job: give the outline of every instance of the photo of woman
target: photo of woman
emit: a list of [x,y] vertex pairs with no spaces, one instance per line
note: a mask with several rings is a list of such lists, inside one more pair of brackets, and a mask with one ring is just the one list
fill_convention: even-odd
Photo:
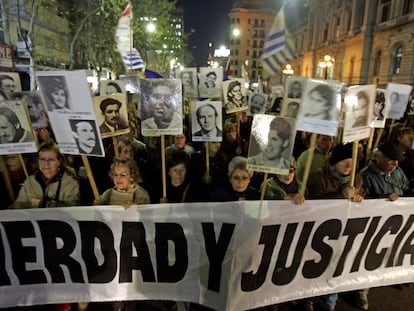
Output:
[[38,78],[40,89],[42,93],[45,100],[48,111],[58,111],[56,110],[65,111],[71,111],[70,99],[67,84],[65,78],[62,76],[39,76]]

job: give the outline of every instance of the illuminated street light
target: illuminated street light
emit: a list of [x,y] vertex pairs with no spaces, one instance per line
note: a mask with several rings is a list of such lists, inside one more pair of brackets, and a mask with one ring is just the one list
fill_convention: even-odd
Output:
[[154,23],[150,22],[151,23],[148,23],[146,28],[148,32],[152,33],[153,32],[156,30],[156,27]]
[[328,54],[323,57],[323,60],[320,60],[318,65],[322,68],[323,72],[323,75],[325,80],[328,79],[328,72],[329,68],[333,66],[335,61],[335,59],[331,56]]
[[286,64],[286,65],[282,72],[283,72],[284,75],[293,75],[294,73],[294,71],[291,65],[290,64]]
[[232,31],[233,36],[238,37],[240,34],[240,29],[236,28]]

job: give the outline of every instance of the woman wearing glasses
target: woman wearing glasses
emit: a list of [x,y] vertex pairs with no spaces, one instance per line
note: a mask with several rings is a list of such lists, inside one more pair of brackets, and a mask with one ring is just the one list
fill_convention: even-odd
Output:
[[210,201],[222,202],[225,201],[253,200],[259,199],[259,193],[250,186],[250,182],[254,172],[247,169],[247,158],[239,156],[236,156],[229,162],[228,167],[229,184],[222,187],[212,192],[210,196]]
[[124,158],[114,158],[110,168],[110,177],[112,178],[114,186],[102,193],[99,200],[95,200],[94,205],[122,205],[126,209],[135,205],[148,204],[151,202],[147,191],[138,184],[143,181],[142,180],[139,170],[134,161]]
[[13,206],[15,208],[36,208],[55,207],[74,206],[79,205],[80,197],[78,182],[75,177],[75,173],[70,170],[67,166],[64,156],[60,153],[58,145],[54,142],[46,142],[41,145],[38,151],[38,171],[33,175],[27,178],[20,190],[17,198]]

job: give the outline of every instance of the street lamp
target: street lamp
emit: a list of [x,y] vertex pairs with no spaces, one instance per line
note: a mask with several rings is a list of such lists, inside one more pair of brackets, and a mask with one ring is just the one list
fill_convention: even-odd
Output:
[[319,61],[319,66],[323,71],[323,75],[325,80],[328,79],[328,74],[329,68],[333,66],[335,61],[335,59],[331,56],[328,54],[327,54],[322,58],[324,59]]
[[286,65],[282,72],[283,72],[284,75],[293,75],[294,73],[294,69],[293,71],[292,65],[288,64],[286,64]]

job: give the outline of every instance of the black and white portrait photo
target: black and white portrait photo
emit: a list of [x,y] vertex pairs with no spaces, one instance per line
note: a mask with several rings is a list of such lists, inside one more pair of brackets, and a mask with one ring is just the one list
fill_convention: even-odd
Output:
[[116,94],[125,93],[125,81],[121,80],[102,80],[100,86],[100,95],[111,95]]
[[285,92],[287,98],[294,99],[301,99],[304,91],[305,80],[306,81],[303,77],[299,77],[291,76],[286,81],[286,86],[287,90]]
[[192,119],[192,141],[222,141],[222,103],[218,101],[198,101],[191,103],[191,110],[193,114]]
[[222,98],[223,68],[221,67],[217,68],[205,67],[200,67],[199,78],[200,76],[199,89],[199,96],[203,98]]
[[244,79],[231,79],[223,82],[224,108],[225,106],[226,113],[229,113],[248,110],[248,104],[247,91],[244,85]]
[[250,93],[248,99],[248,109],[247,114],[248,116],[252,116],[255,114],[261,113],[265,113],[267,108],[268,96],[267,94],[261,93]]
[[369,123],[373,108],[376,95],[376,85],[372,84],[370,85],[357,85],[348,87],[344,99],[346,111],[345,116],[345,123],[343,137],[343,143],[364,139],[369,137],[370,133]]
[[176,72],[176,78],[180,79],[182,83],[182,86],[183,96],[187,98],[197,98],[198,96],[198,87],[197,68],[185,68],[183,69],[177,69]]
[[124,87],[126,92],[133,93],[133,94],[140,93],[140,78],[139,74],[124,74],[119,76],[119,79],[124,82]]
[[18,92],[22,91],[20,78],[18,73],[12,72],[0,72],[0,101],[7,100],[13,100],[14,98],[14,92]]
[[94,105],[99,124],[99,130],[102,138],[113,136],[129,133],[128,118],[126,103],[126,98],[124,94],[114,94],[116,95],[101,96],[97,96],[93,97]]
[[51,112],[55,111],[68,112],[72,111],[72,105],[68,87],[67,82],[65,76],[37,76],[38,83],[42,94],[46,104],[47,110]]
[[182,133],[183,126],[182,113],[182,95],[181,80],[177,79],[147,79],[141,81],[141,131],[144,136],[158,136],[162,134],[177,135]]
[[89,120],[69,119],[69,121],[72,131],[73,138],[75,139],[77,147],[79,151],[79,154],[94,155],[102,155],[102,148],[100,144],[101,141],[99,137],[98,132],[96,128],[95,120]]
[[391,82],[387,84],[388,95],[388,99],[389,105],[387,118],[392,119],[398,120],[403,117],[407,107],[409,98],[412,90],[412,86],[407,84],[391,83]]
[[[22,101],[4,101],[0,103],[0,154],[21,153],[36,152],[36,147],[35,140],[32,129],[30,126],[30,120],[26,109]],[[18,152],[13,149],[17,148]]]
[[339,113],[341,106],[341,96],[344,85],[342,82],[327,80],[307,79],[306,85],[297,119],[298,120],[297,125],[298,130],[317,133],[331,136],[336,135],[336,132],[339,125]]
[[287,118],[269,115],[258,114],[254,116],[252,126],[252,135],[251,133],[248,155],[248,167],[253,170],[263,172],[282,174],[287,174],[290,167],[290,160],[292,153],[296,129],[295,120]]

